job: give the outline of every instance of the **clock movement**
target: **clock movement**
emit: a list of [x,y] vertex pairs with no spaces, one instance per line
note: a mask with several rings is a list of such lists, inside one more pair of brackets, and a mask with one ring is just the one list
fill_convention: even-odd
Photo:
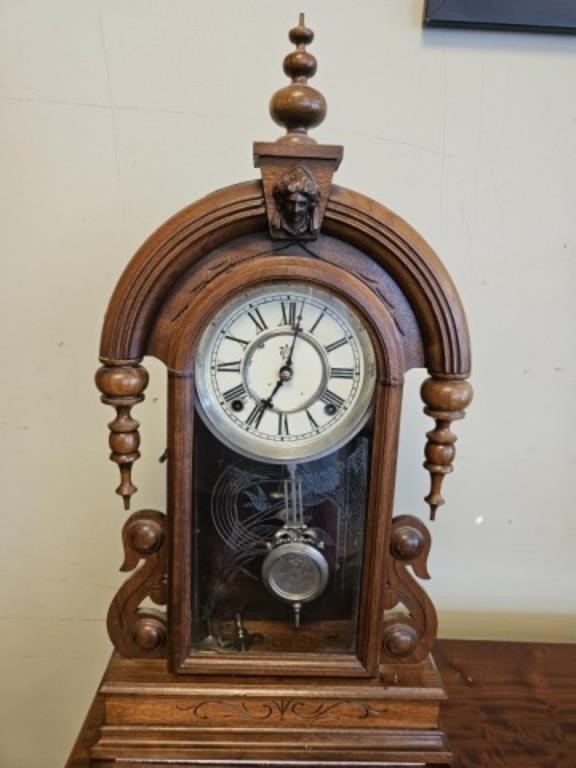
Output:
[[119,493],[127,510],[136,488],[131,479],[139,453],[139,425],[131,411],[144,397],[148,376],[142,359],[156,356],[167,368],[166,511],[134,511],[123,524],[124,570],[130,573],[108,610],[108,630],[115,650],[68,766],[270,765],[283,766],[421,766],[449,764],[450,752],[438,719],[444,689],[430,653],[437,633],[436,613],[419,580],[428,578],[429,531],[417,515],[394,513],[394,489],[403,378],[408,369],[425,368],[430,372],[421,389],[426,412],[434,421],[424,452],[432,487],[426,499],[433,519],[442,502],[441,487],[455,455],[452,421],[462,418],[471,398],[468,334],[462,306],[449,276],[436,255],[409,225],[374,200],[331,184],[343,148],[317,144],[307,133],[325,117],[324,97],[308,84],[317,64],[307,48],[314,36],[302,17],[289,36],[295,48],[283,61],[291,83],[272,96],[271,115],[287,132],[275,142],[254,144],[254,158],[263,178],[219,190],[175,215],[144,243],[119,280],[105,318],[96,384],[116,415],[110,426],[111,459],[120,467]]

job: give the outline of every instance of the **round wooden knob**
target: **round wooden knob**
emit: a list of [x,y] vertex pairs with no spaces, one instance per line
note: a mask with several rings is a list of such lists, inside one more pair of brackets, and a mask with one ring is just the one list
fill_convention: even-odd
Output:
[[403,657],[408,655],[416,649],[418,642],[418,636],[414,628],[406,624],[393,624],[386,629],[384,633],[383,644],[388,655],[396,657]]
[[305,84],[293,84],[277,91],[272,97],[270,105],[270,114],[276,123],[286,128],[288,132],[304,132],[320,124],[324,119],[327,109],[325,99],[319,91]]
[[97,370],[96,377],[96,383],[99,390],[103,393],[104,397],[112,398],[116,397],[120,398],[125,397],[139,397],[148,384],[148,374],[145,368],[137,365],[129,366],[121,366],[117,367],[104,365]]
[[285,74],[294,79],[301,78],[308,78],[315,75],[317,68],[317,62],[314,56],[305,51],[297,50],[287,55],[284,60],[283,67]]
[[428,378],[423,383],[421,389],[421,396],[428,408],[437,411],[445,412],[464,411],[472,401],[473,393],[472,387],[468,381],[464,380],[451,379],[447,380],[432,378]]
[[166,641],[166,629],[163,623],[159,620],[152,617],[146,617],[137,621],[132,628],[132,635],[134,643],[143,651],[153,651],[165,645]]
[[137,520],[130,528],[128,535],[130,544],[139,554],[146,555],[158,550],[164,542],[165,535],[161,526],[153,520]]
[[391,543],[393,554],[400,559],[405,560],[413,560],[417,558],[423,550],[425,542],[423,534],[417,529],[411,526],[401,526],[394,531]]
[[127,461],[133,461],[133,454],[138,451],[140,443],[140,437],[138,432],[132,431],[134,432],[121,432],[111,433],[109,437],[109,444],[113,453],[119,455],[118,463],[122,463],[122,457],[130,457]]
[[304,15],[302,12],[299,17],[299,25],[289,30],[289,38],[292,43],[298,46],[304,46],[311,43],[314,38],[314,34],[312,30],[305,26]]

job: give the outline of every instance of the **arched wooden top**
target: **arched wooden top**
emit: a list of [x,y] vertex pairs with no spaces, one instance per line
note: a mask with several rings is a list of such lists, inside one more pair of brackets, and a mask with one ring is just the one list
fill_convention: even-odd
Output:
[[406,295],[419,321],[424,342],[427,367],[430,373],[466,376],[470,373],[470,343],[465,313],[457,291],[445,267],[428,243],[406,222],[387,208],[367,197],[347,189],[333,186],[324,221],[323,231],[357,247],[375,260],[395,279]]
[[[219,246],[236,237],[268,229],[261,182],[250,181],[219,190],[182,210],[160,227],[141,247],[127,266],[114,291],[105,318],[100,351],[102,360],[114,362],[139,360],[146,352],[148,337],[156,314],[180,277],[199,259]],[[470,368],[469,338],[464,312],[456,290],[444,266],[429,245],[405,222],[385,207],[364,196],[346,189],[333,186],[323,222],[323,232],[359,248],[381,265],[400,286],[414,310],[424,339],[426,363],[429,371],[437,375],[466,376]]]

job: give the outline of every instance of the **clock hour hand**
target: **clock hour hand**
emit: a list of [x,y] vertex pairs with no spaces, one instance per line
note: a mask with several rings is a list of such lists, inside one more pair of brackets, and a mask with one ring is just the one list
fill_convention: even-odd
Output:
[[282,385],[287,381],[291,379],[293,374],[292,369],[288,364],[284,364],[280,370],[279,374],[279,378],[272,392],[269,397],[261,401],[263,405],[267,408],[272,408],[272,401],[274,397]]
[[301,329],[300,325],[302,318],[302,313],[304,304],[303,300],[300,311],[294,331],[291,345],[288,357],[284,365],[280,368],[278,381],[269,397],[261,401],[261,405],[266,409],[272,408],[274,397],[284,382],[289,380],[293,377],[292,360],[295,344]]
[[272,392],[269,397],[261,401],[263,405],[267,408],[272,408],[272,402],[273,398],[286,379],[281,375],[275,386]]
[[298,330],[299,330],[299,326],[297,326],[289,356],[285,364],[280,368],[278,380],[274,388],[269,397],[261,401],[265,406],[267,408],[271,408],[273,399],[276,394],[285,381],[288,381],[292,378],[293,374],[291,363],[291,359]]

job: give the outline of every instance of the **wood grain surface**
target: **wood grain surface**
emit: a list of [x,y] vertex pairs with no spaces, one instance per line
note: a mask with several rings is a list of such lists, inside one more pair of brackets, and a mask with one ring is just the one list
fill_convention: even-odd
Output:
[[[435,656],[448,693],[448,700],[442,704],[442,719],[454,757],[452,768],[574,768],[576,764],[576,645],[444,640],[435,645]],[[92,742],[103,717],[101,700],[96,698],[66,768],[88,768],[87,747]]]
[[435,657],[449,697],[442,707],[441,719],[454,755],[453,768],[574,768],[576,764],[576,645],[443,640],[435,645]]

